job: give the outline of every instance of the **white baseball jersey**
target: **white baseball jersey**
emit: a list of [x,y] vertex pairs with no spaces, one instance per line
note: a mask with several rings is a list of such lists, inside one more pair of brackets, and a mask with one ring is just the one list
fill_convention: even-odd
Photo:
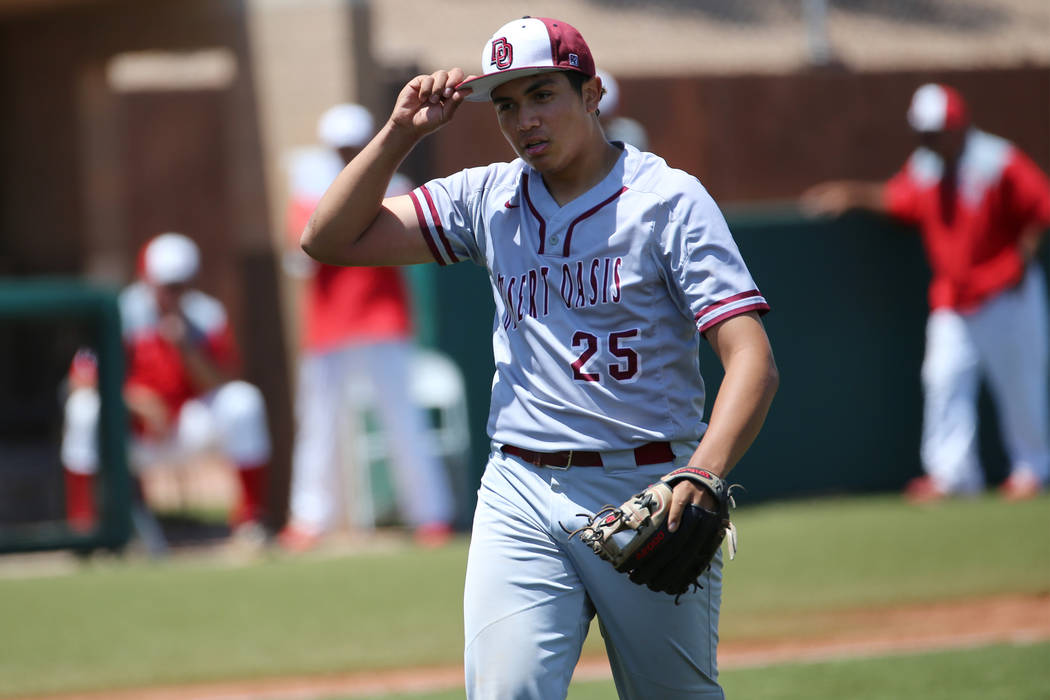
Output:
[[493,343],[495,369],[488,432],[494,441],[540,451],[630,449],[650,441],[698,440],[706,427],[702,421],[705,394],[699,366],[698,334],[735,315],[770,308],[749,274],[719,208],[695,177],[667,165],[663,159],[627,145],[614,168],[598,185],[565,206],[559,206],[545,188],[541,175],[520,160],[467,170],[430,182],[410,192],[424,236],[437,263],[444,265],[468,259],[488,268],[496,307]]

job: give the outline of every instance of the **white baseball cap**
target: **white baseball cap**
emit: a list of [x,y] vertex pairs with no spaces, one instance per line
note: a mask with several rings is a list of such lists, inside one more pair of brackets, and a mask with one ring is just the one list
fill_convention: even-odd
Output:
[[465,99],[472,101],[484,101],[489,99],[491,90],[506,82],[526,76],[555,71],[575,71],[592,78],[596,74],[594,60],[590,50],[579,31],[567,23],[554,19],[525,17],[505,24],[496,31],[486,44],[482,54],[481,76],[461,83],[457,87],[472,88],[473,92]]
[[928,83],[918,88],[914,94],[907,115],[909,124],[916,132],[935,132],[958,129],[964,127],[968,121],[966,105],[961,96],[956,90],[942,84]]
[[647,133],[643,125],[636,120],[626,117],[614,117],[605,125],[604,130],[606,137],[609,141],[619,141],[629,144],[642,151],[649,150],[649,145]]
[[619,102],[619,91],[618,84],[615,78],[606,71],[599,69],[596,73],[600,78],[605,91],[599,101],[598,108],[604,118],[610,117],[616,113]]
[[143,253],[143,274],[146,280],[157,285],[165,285],[189,282],[199,271],[200,255],[198,246],[188,237],[179,233],[169,232],[157,236],[148,243]]
[[373,117],[367,109],[361,105],[350,103],[344,103],[333,106],[322,115],[318,123],[318,138],[323,144],[336,149],[346,147],[360,148],[366,145],[373,135],[375,130]]

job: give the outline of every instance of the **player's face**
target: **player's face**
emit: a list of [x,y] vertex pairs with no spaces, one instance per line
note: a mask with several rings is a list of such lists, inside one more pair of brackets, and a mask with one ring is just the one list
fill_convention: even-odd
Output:
[[925,147],[931,150],[947,161],[951,162],[956,160],[961,153],[965,142],[965,130],[960,129],[932,132],[920,132],[918,135],[920,143]]
[[156,301],[159,309],[162,314],[174,313],[179,308],[179,302],[181,298],[189,288],[187,284],[183,283],[174,283],[176,284],[157,285],[153,285]]
[[586,107],[585,100],[569,81],[564,72],[560,71],[524,77],[503,84],[494,89],[491,95],[501,131],[516,153],[532,167],[544,174],[555,173],[569,166],[586,143],[593,115]]

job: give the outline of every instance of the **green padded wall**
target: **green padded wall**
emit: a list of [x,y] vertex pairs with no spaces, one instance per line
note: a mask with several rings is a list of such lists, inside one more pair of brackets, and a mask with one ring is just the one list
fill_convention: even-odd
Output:
[[[5,454],[23,454],[36,443],[43,442],[33,469],[39,473],[38,484],[55,483],[44,478],[46,471],[61,474],[58,453],[61,401],[59,386],[72,355],[74,341],[95,349],[99,363],[100,420],[99,525],[93,532],[78,535],[67,528],[61,515],[50,519],[8,523],[0,527],[0,552],[9,552],[67,548],[87,550],[98,548],[121,549],[131,537],[131,491],[126,452],[127,418],[121,394],[124,372],[124,355],[116,290],[68,279],[0,279],[0,354],[10,374],[4,377],[6,389],[16,388],[17,396],[5,396],[3,437]],[[50,494],[26,492],[25,499],[46,499]],[[23,419],[36,413],[45,416],[36,420]],[[54,425],[41,433],[39,425]]]

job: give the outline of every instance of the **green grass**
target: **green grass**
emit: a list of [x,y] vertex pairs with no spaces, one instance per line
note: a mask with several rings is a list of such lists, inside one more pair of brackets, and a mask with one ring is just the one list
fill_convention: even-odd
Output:
[[736,559],[726,564],[722,627],[724,637],[764,636],[781,631],[787,634],[816,613],[832,616],[835,610],[871,606],[901,605],[1008,593],[1049,593],[1050,585],[1050,498],[1009,504],[990,497],[941,503],[924,507],[910,506],[894,495],[861,499],[849,498],[779,504],[739,509],[733,517],[739,530],[740,550]]
[[0,580],[0,617],[6,629],[0,640],[0,695],[21,693],[201,681],[238,677],[261,677],[459,661],[462,647],[461,619],[462,573],[465,545],[434,551],[407,549],[398,554],[374,554],[333,559],[281,559],[239,568],[174,561],[158,564],[141,563],[93,565],[74,575],[37,579]]
[[723,674],[722,681],[728,698],[759,700],[975,700],[1045,700],[1050,688],[1050,672],[1046,663],[1050,655],[1050,643],[1023,646],[997,645],[979,649],[808,664],[785,665],[761,669],[729,671]]
[[[1022,646],[997,645],[981,649],[806,664],[781,665],[763,668],[731,670],[720,675],[728,700],[1046,700],[1050,686],[1050,672],[1045,661],[1050,657],[1050,643]],[[567,700],[608,700],[616,697],[612,680],[574,683]],[[463,700],[463,691],[457,690],[445,692],[357,697],[353,700]],[[350,698],[332,698],[329,700],[351,700]]]
[[[278,557],[244,566],[178,559],[157,564],[139,560],[100,562],[66,575],[0,578],[0,696],[229,679],[339,672],[461,662],[461,599],[466,542],[462,540],[444,549],[429,552],[409,547],[332,559]],[[1050,498],[1008,505],[991,498],[948,503],[928,508],[912,508],[891,497],[788,503],[741,508],[734,516],[740,530],[740,554],[727,567],[722,630],[723,639],[810,633],[838,610],[1008,593],[1050,592]],[[745,682],[734,672],[725,674],[726,684]],[[738,697],[764,697],[743,687]],[[600,641],[591,638],[587,649],[600,650]]]

